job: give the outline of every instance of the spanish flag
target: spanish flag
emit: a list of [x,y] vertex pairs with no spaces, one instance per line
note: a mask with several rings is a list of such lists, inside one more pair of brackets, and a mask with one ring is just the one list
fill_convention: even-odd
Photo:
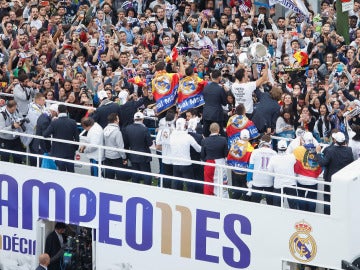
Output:
[[177,101],[177,94],[180,74],[176,73],[168,73],[165,71],[157,71],[152,81],[152,92],[156,101],[156,105],[157,113],[159,114],[167,110],[175,105]]
[[191,76],[187,76],[180,80],[179,84],[178,93],[178,106],[180,113],[182,113],[190,109],[195,108],[201,106],[205,104],[202,92],[207,82],[198,77],[196,74]]
[[307,53],[306,52],[298,51],[299,52],[295,52],[293,56],[297,61],[301,67],[307,66],[308,64],[308,62],[309,58]]

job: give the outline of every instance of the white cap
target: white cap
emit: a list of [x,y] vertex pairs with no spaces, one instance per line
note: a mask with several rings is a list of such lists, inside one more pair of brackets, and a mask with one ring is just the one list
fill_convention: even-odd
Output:
[[278,143],[278,147],[277,145],[278,150],[282,150],[283,151],[287,149],[288,145],[287,146],[287,141],[285,140],[280,140]]
[[336,141],[336,142],[341,143],[343,143],[345,140],[345,135],[341,132],[337,132],[333,134],[332,135],[333,139],[337,140]]
[[250,138],[250,134],[248,130],[247,129],[243,129],[240,133],[240,138],[243,140],[249,140]]
[[52,103],[48,109],[55,112],[58,112],[58,104],[53,103],[53,105]]
[[185,130],[186,120],[183,118],[178,118],[176,121],[176,130],[184,131]]
[[144,119],[144,114],[141,112],[136,112],[134,115],[134,120],[139,120]]
[[305,134],[303,136],[304,143],[305,145],[308,144],[313,144],[313,136],[311,132],[305,132]]
[[108,98],[106,91],[102,90],[98,92],[97,95],[100,101],[101,101],[106,98]]

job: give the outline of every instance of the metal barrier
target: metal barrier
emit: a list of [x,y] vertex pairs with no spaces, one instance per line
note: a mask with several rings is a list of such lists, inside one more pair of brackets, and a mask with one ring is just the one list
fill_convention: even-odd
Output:
[[[284,199],[295,199],[301,201],[312,202],[321,205],[331,205],[331,202],[327,202],[318,199],[314,200],[301,197],[297,197],[284,194],[282,187],[281,189],[281,193],[276,193],[257,190],[255,191],[251,189],[231,186],[220,184],[201,181],[166,175],[160,173],[136,171],[129,168],[123,168],[107,166],[100,163],[96,164],[88,162],[84,162],[75,160],[70,160],[53,157],[45,157],[54,160],[64,161],[85,166],[96,166],[98,169],[98,178],[103,178],[101,173],[103,169],[110,169],[116,171],[121,171],[131,173],[135,173],[159,178],[160,179],[165,178],[174,181],[182,181],[186,183],[192,183],[217,187],[221,190],[226,189],[248,192],[255,192],[264,195],[269,195],[276,196],[281,198],[281,207],[285,207],[283,203]],[[22,136],[36,138],[38,139],[77,145],[81,145],[93,147],[100,149],[122,152],[129,154],[135,154],[160,159],[163,157],[157,154],[140,152],[123,149],[117,149],[110,147],[79,142],[70,141],[52,138],[46,138],[39,136],[2,130],[1,133],[11,134],[15,136]],[[175,157],[171,157],[171,159],[179,161],[186,161],[195,164],[217,167],[225,170],[228,175],[228,170],[239,170],[239,168],[226,165],[221,165],[212,163],[208,163],[200,161],[190,160]],[[310,179],[279,174],[249,169],[245,168],[241,168],[242,171],[247,172],[255,172],[268,175],[285,177],[297,180],[300,179],[307,181]],[[37,161],[37,167],[41,167],[40,160],[45,156],[41,155],[24,152],[20,152],[11,150],[1,149],[4,152],[22,155],[29,157],[36,157]],[[319,195],[325,195],[323,194],[331,195],[331,192],[302,188],[294,186],[285,186],[287,187],[311,192],[315,192]],[[332,183],[326,182],[320,179],[310,181],[315,182],[321,186],[326,185],[331,187]],[[223,197],[222,192],[219,192],[219,197]],[[99,150],[99,160],[102,158]],[[160,187],[162,187],[162,181],[160,181]]]

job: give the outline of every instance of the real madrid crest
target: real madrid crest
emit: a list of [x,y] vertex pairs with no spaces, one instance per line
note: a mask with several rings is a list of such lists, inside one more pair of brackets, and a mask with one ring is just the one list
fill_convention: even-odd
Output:
[[317,247],[316,243],[314,239],[310,234],[312,230],[311,225],[304,221],[297,222],[295,225],[296,232],[292,234],[292,235],[289,241],[289,248],[292,255],[295,259],[301,262],[309,262],[315,258],[317,251]]

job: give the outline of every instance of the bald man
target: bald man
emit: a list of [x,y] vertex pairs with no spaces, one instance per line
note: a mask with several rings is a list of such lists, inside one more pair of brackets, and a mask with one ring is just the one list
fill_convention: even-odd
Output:
[[39,259],[39,266],[35,269],[38,270],[46,270],[49,268],[47,268],[50,263],[50,258],[48,254],[46,253],[42,253],[44,254],[40,254]]

